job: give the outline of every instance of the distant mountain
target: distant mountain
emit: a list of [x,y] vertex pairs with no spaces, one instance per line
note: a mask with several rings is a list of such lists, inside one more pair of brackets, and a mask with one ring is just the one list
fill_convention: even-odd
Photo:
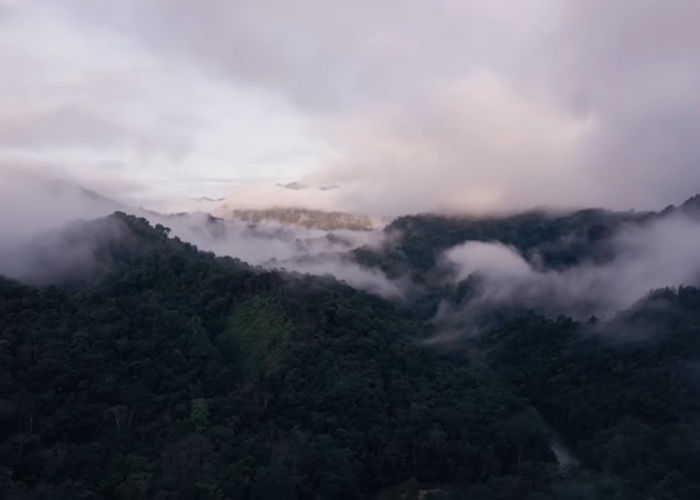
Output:
[[204,202],[224,202],[226,198],[222,197],[218,198],[202,197],[198,197],[200,198],[194,198],[190,199],[193,201]]
[[284,188],[294,190],[314,190],[327,191],[337,189],[339,189],[339,186],[333,185],[312,186],[298,181],[296,181],[285,184],[278,183],[277,185]]
[[285,208],[278,207],[258,210],[235,209],[230,212],[230,217],[252,223],[259,223],[266,220],[274,221],[286,224],[292,224],[306,227],[332,231],[345,229],[349,230],[366,231],[376,229],[382,226],[382,222],[365,215],[333,211],[325,211],[300,208]]
[[[367,215],[337,211],[332,211],[304,208],[296,206],[271,206],[263,208],[245,208],[234,203],[229,203],[226,198],[199,197],[190,199],[194,204],[177,211],[180,212],[206,212],[220,218],[231,220],[240,220],[254,225],[266,221],[330,231],[345,230],[365,231],[379,229],[384,226],[385,222]],[[298,191],[327,191],[341,189],[335,185],[324,185],[316,186],[297,181],[286,183],[278,183],[276,186],[285,190]]]

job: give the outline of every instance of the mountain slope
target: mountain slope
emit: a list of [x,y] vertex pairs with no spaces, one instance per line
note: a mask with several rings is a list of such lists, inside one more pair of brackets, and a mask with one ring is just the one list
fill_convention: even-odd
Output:
[[370,265],[380,265],[385,271],[394,276],[409,272],[418,278],[436,266],[440,254],[450,248],[466,241],[498,242],[512,246],[526,256],[538,255],[546,267],[556,269],[571,267],[585,260],[602,261],[610,257],[609,250],[606,246],[612,236],[625,224],[638,224],[649,220],[655,214],[630,212],[614,212],[590,209],[563,215],[556,215],[535,211],[507,217],[467,218],[432,215],[420,215],[400,217],[383,229],[391,237],[392,245],[384,249],[361,249],[355,252],[359,260]]
[[501,428],[525,409],[523,404],[505,388],[458,359],[443,358],[417,344],[430,335],[429,327],[407,320],[391,303],[332,281],[260,271],[229,258],[219,259],[168,237],[166,227],[151,228],[145,220],[119,214],[85,227],[86,232],[118,227],[119,239],[99,240],[95,257],[107,267],[77,288],[31,288],[8,281],[0,281],[0,430],[0,490],[5,498],[26,491],[29,498],[357,498],[412,479],[429,483],[499,486],[498,478],[544,488],[552,457],[541,429],[530,423],[524,430],[528,445],[526,450]]
[[476,340],[485,351],[487,362],[552,424],[588,469],[599,475],[598,479],[589,478],[587,498],[606,498],[604,489],[616,491],[620,498],[664,498],[691,499],[700,496],[700,405],[698,401],[698,368],[700,364],[700,288],[684,287],[677,290],[659,290],[613,321],[606,323],[577,323],[567,318],[551,320],[533,314],[501,323]]
[[[123,213],[70,226],[60,239],[68,256],[78,248],[83,266],[47,275],[52,286],[29,286],[0,278],[0,498],[386,499],[446,498],[455,500],[696,499],[700,457],[700,410],[697,403],[700,357],[700,291],[692,286],[658,290],[608,320],[575,321],[563,315],[555,319],[543,316],[547,303],[531,311],[505,303],[487,306],[474,300],[479,276],[442,287],[439,263],[444,250],[469,239],[505,242],[552,273],[616,258],[615,238],[630,227],[642,228],[694,214],[692,201],[657,214],[616,213],[594,210],[556,216],[534,212],[502,219],[463,219],[416,216],[394,221],[384,245],[355,252],[355,258],[418,281],[410,301],[396,304],[346,286],[334,279],[263,270],[230,257],[218,258],[170,235],[169,229]],[[549,442],[557,435],[576,458],[569,470],[558,467]],[[445,313],[471,313],[447,323]]]

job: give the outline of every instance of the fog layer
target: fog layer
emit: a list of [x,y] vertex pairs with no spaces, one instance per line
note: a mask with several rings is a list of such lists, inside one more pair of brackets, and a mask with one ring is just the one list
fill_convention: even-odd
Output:
[[[363,268],[340,255],[358,246],[381,244],[382,238],[380,231],[335,231],[330,238],[328,232],[296,226],[264,221],[254,225],[235,220],[217,219],[203,213],[164,215],[129,206],[66,182],[23,169],[7,169],[4,179],[12,181],[0,184],[0,212],[4,214],[0,222],[0,274],[30,282],[49,282],[62,279],[74,271],[89,269],[92,264],[94,248],[106,235],[84,235],[79,245],[75,246],[75,239],[67,238],[63,230],[67,224],[79,219],[90,220],[107,216],[118,210],[148,219],[152,225],[161,224],[172,229],[171,235],[193,244],[202,250],[211,251],[220,256],[232,256],[251,264],[271,268],[283,268],[303,273],[323,275],[330,274],[358,288],[393,296],[399,295],[399,289],[380,272]],[[120,237],[114,228],[104,227],[113,238]]]

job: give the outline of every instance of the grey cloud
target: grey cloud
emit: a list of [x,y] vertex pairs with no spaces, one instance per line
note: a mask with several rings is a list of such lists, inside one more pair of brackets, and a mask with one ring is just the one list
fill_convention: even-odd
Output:
[[0,22],[11,15],[17,6],[17,0],[0,0]]
[[[428,5],[418,0],[388,0],[377,2],[343,0],[331,3],[320,0],[301,0],[293,4],[277,0],[263,0],[256,2],[214,0],[203,3],[193,3],[185,0],[102,2],[75,0],[71,3],[77,16],[135,35],[150,47],[175,58],[186,58],[215,74],[229,76],[289,95],[302,106],[319,109],[354,107],[380,99],[412,96],[433,85],[434,81],[463,76],[465,62],[503,67],[517,63],[514,56],[495,44],[479,44],[492,38],[496,32],[511,42],[515,40],[524,48],[526,33],[543,22],[538,6],[550,2],[536,1],[533,9],[502,0],[488,2],[473,0],[457,3],[447,0],[438,0]],[[507,16],[512,11],[521,18],[514,26]]]
[[280,0],[191,2],[186,0],[104,1],[73,0],[59,4],[43,2],[82,25],[110,30],[152,56],[182,64],[218,82],[232,81],[284,96],[312,121],[317,132],[339,156],[310,178],[345,186],[331,195],[303,201],[307,204],[388,215],[427,210],[477,211],[514,210],[538,205],[658,208],[699,191],[700,99],[696,90],[700,81],[699,35],[694,24],[699,8],[695,0],[620,2],[597,0],[436,0],[337,1],[303,0],[292,3]]
[[158,128],[156,124],[144,124],[136,125],[117,116],[81,106],[72,104],[66,100],[67,104],[54,107],[48,107],[37,111],[23,110],[12,111],[0,109],[0,146],[35,153],[60,149],[83,148],[99,156],[108,156],[118,149],[126,150],[131,149],[143,158],[161,154],[172,160],[180,159],[191,147],[191,139],[165,126]]
[[669,2],[646,0],[633,3],[577,0],[569,3],[566,21],[562,30],[559,56],[562,62],[557,76],[562,88],[576,98],[580,107],[596,115],[600,125],[589,141],[585,161],[589,163],[590,176],[598,181],[598,186],[611,205],[631,204],[642,207],[661,206],[686,197],[700,190],[700,113],[700,96],[696,90],[700,85],[700,34],[695,23],[700,16],[700,4],[692,0]]
[[[0,145],[3,149],[45,155],[53,160],[64,151],[110,160],[132,153],[141,161],[160,156],[176,162],[192,148],[194,141],[189,117],[182,113],[172,115],[183,107],[176,101],[167,109],[150,106],[169,92],[171,88],[161,88],[162,68],[145,68],[133,63],[119,62],[110,66],[107,56],[102,60],[86,55],[88,51],[77,41],[70,38],[75,32],[68,29],[45,32],[42,23],[32,24],[32,10],[41,4],[15,4],[16,15],[8,16],[5,28],[0,34],[0,72],[4,75],[0,85]],[[57,49],[34,50],[24,38],[32,35],[56,40]]]
[[[407,1],[363,2],[306,0],[292,4],[280,1],[195,3],[183,1],[112,2],[105,16],[102,3],[75,1],[76,10],[133,36],[146,46],[170,57],[183,58],[216,76],[232,78],[286,95],[319,119],[320,131],[339,130],[325,138],[346,158],[317,174],[330,181],[349,180],[350,185],[336,203],[394,214],[419,210],[521,208],[537,204],[657,207],[686,197],[699,189],[700,100],[696,91],[700,82],[699,35],[693,21],[700,15],[695,0],[622,2],[567,0],[433,2]],[[496,96],[473,82],[487,74],[503,91]],[[544,128],[541,116],[555,117]]]
[[35,149],[60,146],[73,147],[88,144],[97,148],[111,147],[116,144],[122,144],[125,138],[130,136],[129,130],[119,123],[115,123],[107,118],[88,113],[80,109],[66,106],[33,114],[24,113],[13,116],[5,116],[0,123],[0,144],[11,147]]

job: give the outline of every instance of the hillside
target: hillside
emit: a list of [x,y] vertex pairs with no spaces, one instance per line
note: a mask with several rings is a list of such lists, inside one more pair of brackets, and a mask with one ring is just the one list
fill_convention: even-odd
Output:
[[642,223],[657,215],[644,212],[616,212],[593,209],[563,214],[551,214],[541,211],[535,211],[504,217],[492,217],[478,218],[422,214],[402,217],[395,220],[384,229],[385,233],[393,235],[393,245],[388,251],[361,249],[356,252],[357,258],[369,265],[379,265],[392,276],[408,272],[419,278],[436,266],[439,255],[446,250],[465,241],[493,241],[511,245],[528,258],[537,253],[545,267],[555,269],[570,267],[587,259],[602,261],[610,256],[607,248],[610,238],[624,225]]
[[[700,410],[697,401],[700,358],[700,290],[691,286],[659,289],[608,319],[576,320],[566,316],[548,317],[543,311],[513,307],[511,303],[480,304],[480,276],[446,284],[440,264],[444,250],[469,240],[503,241],[550,273],[617,260],[616,234],[692,212],[688,203],[659,213],[616,213],[593,210],[556,216],[535,212],[502,219],[464,219],[421,216],[401,218],[388,227],[385,246],[354,251],[353,258],[397,276],[411,276],[417,284],[406,299],[394,303],[329,278],[265,270],[229,257],[217,257],[169,235],[169,229],[123,213],[69,226],[62,248],[82,249],[81,266],[32,286],[0,278],[0,498],[365,499],[481,499],[531,500],[699,498]],[[446,303],[453,312],[476,311],[479,315],[444,317]],[[561,464],[563,448],[572,458]]]
[[502,427],[523,411],[525,405],[506,388],[458,359],[445,359],[418,344],[431,334],[429,327],[407,319],[390,303],[335,282],[255,270],[230,258],[220,259],[167,237],[166,228],[151,228],[145,220],[119,214],[84,226],[85,235],[108,228],[120,238],[100,241],[95,255],[106,265],[100,275],[70,287],[31,288],[7,280],[0,283],[0,323],[2,354],[0,459],[4,497],[26,498],[358,498],[413,479],[429,484],[454,482],[498,488],[504,478],[524,490],[543,487],[553,458],[542,432],[534,424],[525,429],[529,444],[526,453]]

